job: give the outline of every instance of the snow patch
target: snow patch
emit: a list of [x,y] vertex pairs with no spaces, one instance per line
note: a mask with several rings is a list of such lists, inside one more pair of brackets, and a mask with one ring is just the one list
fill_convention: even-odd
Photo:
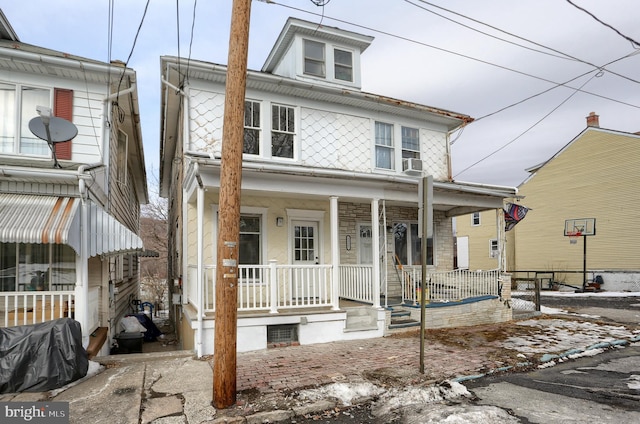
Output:
[[632,375],[627,379],[628,381],[627,385],[630,389],[635,390],[640,390],[640,375]]

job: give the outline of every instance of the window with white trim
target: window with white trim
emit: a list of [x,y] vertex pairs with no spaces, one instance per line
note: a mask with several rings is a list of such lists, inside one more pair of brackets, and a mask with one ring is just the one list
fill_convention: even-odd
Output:
[[336,48],[334,51],[334,75],[335,79],[349,82],[353,82],[353,56],[352,52]]
[[262,263],[261,256],[262,247],[261,242],[261,215],[255,215],[241,214],[240,219],[239,260],[239,265],[258,265]]
[[411,158],[420,159],[420,153],[419,130],[416,128],[401,126],[402,146],[402,158]]
[[271,139],[272,157],[289,158],[294,158],[295,119],[295,111],[293,107],[274,104],[272,106],[272,130]]
[[46,141],[42,140],[30,132],[28,125],[30,120],[38,115],[36,110],[37,106],[51,107],[51,90],[17,84],[0,83],[0,153],[21,154],[39,156],[51,156],[50,150]]
[[375,164],[376,168],[387,169],[393,170],[395,160],[393,140],[393,125],[381,122],[375,122]]
[[480,216],[480,212],[475,212],[472,214],[471,221],[472,226],[479,226],[481,223]]
[[260,111],[261,107],[260,102],[252,101],[245,101],[244,118],[244,129],[243,154],[260,155]]
[[494,258],[498,256],[498,240],[496,239],[491,239],[490,241],[490,245],[489,256],[492,258]]
[[326,76],[325,67],[325,44],[316,41],[304,39],[304,73],[315,76],[324,78]]

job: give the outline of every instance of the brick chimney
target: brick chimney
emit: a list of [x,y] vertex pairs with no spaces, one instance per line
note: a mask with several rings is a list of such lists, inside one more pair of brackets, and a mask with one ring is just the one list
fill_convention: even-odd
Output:
[[595,112],[590,112],[588,116],[586,118],[588,127],[598,127],[599,129],[599,116],[598,114],[597,116]]

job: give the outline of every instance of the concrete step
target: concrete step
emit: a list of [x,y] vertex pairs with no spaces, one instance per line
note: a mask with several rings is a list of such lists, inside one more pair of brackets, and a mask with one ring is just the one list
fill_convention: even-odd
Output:
[[377,329],[377,311],[369,307],[358,307],[356,308],[346,308],[346,319],[345,330],[346,332],[353,331],[365,331],[375,329]]

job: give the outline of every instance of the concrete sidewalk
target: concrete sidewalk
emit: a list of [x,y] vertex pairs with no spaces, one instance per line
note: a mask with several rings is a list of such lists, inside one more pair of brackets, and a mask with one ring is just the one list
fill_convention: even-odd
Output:
[[295,396],[299,390],[336,382],[355,383],[367,381],[383,388],[431,385],[439,381],[489,373],[498,370],[535,367],[543,354],[556,353],[616,339],[625,343],[637,341],[638,335],[633,328],[597,322],[565,320],[551,317],[537,319],[497,326],[484,326],[463,330],[431,332],[427,338],[425,356],[426,374],[419,374],[419,339],[416,331],[384,338],[279,348],[238,354],[237,380],[238,402],[234,407],[217,411],[211,405],[213,380],[211,358],[195,359],[191,353],[182,351],[124,355],[97,358],[105,367],[104,371],[58,393],[27,393],[0,396],[0,401],[25,401],[48,400],[70,402],[71,423],[155,423],[159,424],[188,423],[256,423],[285,421],[296,415],[303,415],[332,408],[337,402],[330,399],[308,403]]

